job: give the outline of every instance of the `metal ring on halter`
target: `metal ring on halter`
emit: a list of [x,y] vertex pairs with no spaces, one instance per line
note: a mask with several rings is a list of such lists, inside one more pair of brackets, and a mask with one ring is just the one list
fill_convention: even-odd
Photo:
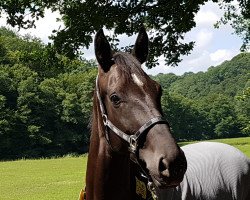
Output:
[[129,143],[130,147],[129,145],[129,151],[132,153],[136,154],[138,144],[137,141],[138,138],[134,135],[131,135],[129,138]]
[[108,122],[108,118],[106,114],[102,114],[102,117],[104,125],[107,126]]

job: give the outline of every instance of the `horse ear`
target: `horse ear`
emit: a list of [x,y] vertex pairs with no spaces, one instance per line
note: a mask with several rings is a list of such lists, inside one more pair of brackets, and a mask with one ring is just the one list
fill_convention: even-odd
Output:
[[134,55],[136,57],[141,64],[145,62],[147,58],[148,54],[148,36],[144,27],[141,27],[135,43],[134,50],[133,48],[132,55]]
[[114,64],[114,61],[112,59],[112,53],[110,45],[104,34],[102,29],[100,29],[96,34],[94,42],[95,54],[97,60],[99,64],[105,72],[109,71],[110,67]]

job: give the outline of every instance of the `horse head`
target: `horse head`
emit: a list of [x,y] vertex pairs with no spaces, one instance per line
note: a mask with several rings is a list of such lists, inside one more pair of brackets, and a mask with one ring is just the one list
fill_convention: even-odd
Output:
[[120,152],[125,154],[129,152],[132,159],[140,165],[142,169],[153,182],[155,186],[160,188],[173,187],[179,184],[182,180],[186,170],[187,165],[185,156],[183,152],[179,147],[171,134],[169,125],[166,121],[162,119],[161,98],[162,90],[160,85],[149,77],[143,70],[141,66],[146,60],[148,55],[148,37],[144,28],[141,28],[135,44],[132,53],[112,52],[110,45],[102,30],[98,31],[95,37],[95,52],[96,58],[99,64],[98,75],[96,86],[97,99],[99,99],[100,110],[103,120],[103,125],[108,143],[113,151]]

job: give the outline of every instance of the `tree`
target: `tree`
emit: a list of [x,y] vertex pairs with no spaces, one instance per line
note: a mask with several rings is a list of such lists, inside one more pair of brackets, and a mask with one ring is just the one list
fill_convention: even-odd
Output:
[[87,151],[89,134],[88,125],[90,119],[92,104],[92,96],[97,72],[97,68],[93,62],[77,59],[70,59],[53,51],[53,47],[42,44],[39,40],[29,37],[22,37],[4,28],[0,28],[0,113],[0,159],[14,159],[24,157],[36,157],[58,155],[66,154],[71,152],[78,153],[82,153]]
[[249,96],[250,76],[249,70],[250,68],[250,53],[241,53],[230,60],[223,63],[219,66],[209,68],[207,72],[191,73],[187,73],[181,76],[177,76],[172,74],[159,74],[153,78],[162,84],[164,91],[168,93],[163,95],[162,103],[164,112],[172,125],[174,133],[178,138],[192,138],[201,139],[223,137],[229,137],[248,136],[250,132],[249,122],[250,120],[249,116],[250,110]]
[[[250,115],[249,117],[250,109],[250,78],[246,83],[245,89],[243,91],[239,96],[236,96],[237,101],[237,105],[236,108],[238,112],[238,119],[240,120],[241,124],[241,129],[243,133],[244,134],[249,136],[250,134]],[[249,77],[250,77],[250,73],[248,73]]]
[[222,1],[219,3],[221,8],[225,10],[224,15],[215,25],[216,29],[217,27],[218,29],[221,24],[227,24],[229,23],[234,29],[236,34],[240,36],[242,38],[243,42],[242,47],[241,45],[241,50],[244,51],[250,50],[250,1],[248,0],[244,0],[246,1],[238,1],[238,4],[235,4],[235,2],[231,3],[229,3],[226,1]]
[[163,112],[170,124],[174,135],[178,140],[193,140],[208,139],[213,137],[212,133],[208,129],[208,125],[209,127],[208,121],[205,117],[204,113],[200,112],[197,108],[197,106],[195,102],[180,95],[172,93],[170,94],[164,91],[162,98],[162,104]]
[[[156,65],[158,56],[164,55],[166,64],[169,65],[175,65],[181,60],[180,56],[189,54],[193,47],[194,43],[190,42],[187,43],[183,41],[184,35],[196,25],[194,19],[195,14],[199,11],[200,6],[209,0],[188,1],[190,0],[172,1],[159,0],[155,1],[149,0],[133,0],[129,1],[113,0],[87,0],[89,1],[77,0],[72,1],[66,0],[61,1],[49,0],[28,0],[24,1],[10,0],[0,2],[0,11],[7,13],[8,23],[13,26],[18,26],[23,28],[27,28],[35,26],[35,20],[44,16],[45,9],[49,8],[53,11],[59,11],[66,28],[59,30],[55,30],[53,37],[55,46],[58,52],[63,53],[70,57],[74,57],[79,51],[81,46],[89,47],[92,40],[92,34],[96,32],[100,28],[104,27],[109,30],[113,30],[113,37],[108,39],[112,40],[113,47],[117,47],[117,35],[125,33],[129,35],[136,33],[143,23],[150,33],[151,49],[147,66],[151,67]],[[243,0],[238,0],[242,15],[244,19],[249,19],[249,1]],[[227,5],[231,5],[233,0],[223,0]],[[248,29],[247,31],[249,34],[249,22],[247,25]],[[222,2],[217,0],[211,0],[214,2]],[[125,49],[129,49],[127,46]]]

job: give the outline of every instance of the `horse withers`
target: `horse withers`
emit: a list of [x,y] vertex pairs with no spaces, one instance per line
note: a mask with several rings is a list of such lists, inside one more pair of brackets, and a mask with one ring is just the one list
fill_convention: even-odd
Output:
[[179,184],[183,179],[187,166],[186,158],[183,152],[179,147],[170,132],[169,124],[162,117],[162,113],[160,100],[161,96],[161,88],[159,84],[151,79],[141,68],[141,64],[145,62],[148,54],[148,37],[144,28],[141,28],[133,50],[131,54],[119,52],[114,54],[102,30],[98,31],[95,37],[95,53],[99,66],[95,92],[93,100],[93,107],[92,126],[86,176],[86,200],[126,200],[135,199],[133,192],[131,190],[131,171],[130,164],[131,160],[137,165],[141,174],[147,178],[148,184],[152,190],[156,187],[161,188],[174,187]]

